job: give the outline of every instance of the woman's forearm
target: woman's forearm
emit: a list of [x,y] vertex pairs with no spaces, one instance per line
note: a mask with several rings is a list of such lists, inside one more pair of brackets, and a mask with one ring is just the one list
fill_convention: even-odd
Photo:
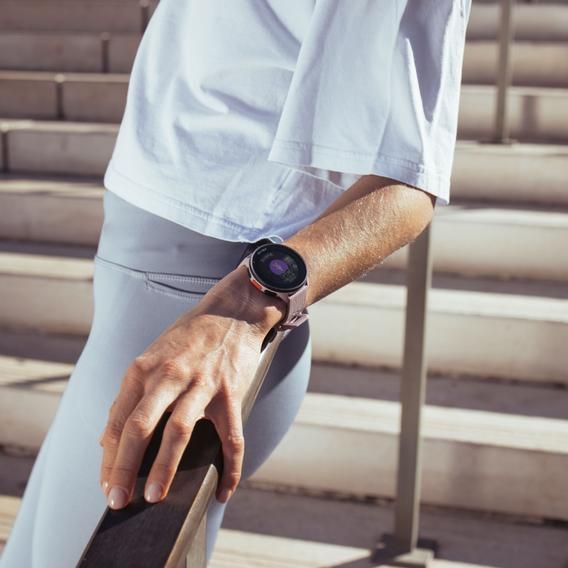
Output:
[[[301,254],[308,266],[308,306],[360,277],[379,264],[392,253],[415,239],[432,219],[435,197],[425,192],[389,179],[373,175],[365,175],[349,188],[314,221],[283,242]],[[268,297],[249,285],[245,268],[240,266],[241,270],[235,270],[235,286],[242,284],[241,292],[259,304],[261,315],[256,314],[255,320],[267,331],[285,316],[283,300]]]
[[391,254],[417,237],[432,219],[435,198],[428,193],[392,180],[367,174],[350,187],[313,222],[300,230],[283,243],[297,250],[303,257],[308,265],[309,282],[308,295],[308,306],[336,290],[364,275]]

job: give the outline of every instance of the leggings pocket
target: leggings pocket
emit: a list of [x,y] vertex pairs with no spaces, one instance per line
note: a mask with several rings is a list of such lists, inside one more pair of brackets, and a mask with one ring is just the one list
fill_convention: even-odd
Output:
[[195,302],[201,299],[221,278],[215,278],[202,276],[156,271],[146,271],[132,268],[128,266],[103,258],[97,254],[94,255],[94,263],[105,265],[133,277],[143,281],[146,289],[152,291],[170,296],[187,299]]

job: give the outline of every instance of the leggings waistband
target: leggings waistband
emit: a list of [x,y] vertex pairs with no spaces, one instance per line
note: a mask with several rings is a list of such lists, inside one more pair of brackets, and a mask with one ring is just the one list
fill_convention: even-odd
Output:
[[103,196],[104,220],[99,239],[97,255],[104,259],[116,262],[138,270],[190,274],[214,278],[222,278],[235,267],[250,243],[223,240],[199,233],[132,204],[109,190],[105,190]]

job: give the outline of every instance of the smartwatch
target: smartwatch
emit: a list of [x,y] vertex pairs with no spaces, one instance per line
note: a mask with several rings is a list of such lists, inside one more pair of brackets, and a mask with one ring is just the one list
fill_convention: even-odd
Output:
[[287,305],[285,317],[273,328],[272,332],[294,329],[308,319],[307,306],[307,295],[308,281],[307,266],[301,255],[295,249],[283,244],[280,237],[268,237],[250,244],[246,251],[244,257],[237,266],[246,265],[250,283],[260,291],[270,296],[281,298]]

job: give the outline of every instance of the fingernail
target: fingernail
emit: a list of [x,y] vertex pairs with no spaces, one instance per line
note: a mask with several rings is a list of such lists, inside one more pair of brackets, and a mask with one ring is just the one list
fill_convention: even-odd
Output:
[[227,502],[232,494],[232,491],[228,489],[223,489],[220,494],[220,501],[224,503],[225,502]]
[[159,501],[161,497],[163,492],[163,488],[161,484],[157,482],[152,482],[146,490],[145,497],[148,502],[154,503]]
[[108,495],[107,501],[109,506],[114,509],[118,509],[123,508],[126,504],[127,498],[128,496],[125,490],[119,487],[112,487]]

